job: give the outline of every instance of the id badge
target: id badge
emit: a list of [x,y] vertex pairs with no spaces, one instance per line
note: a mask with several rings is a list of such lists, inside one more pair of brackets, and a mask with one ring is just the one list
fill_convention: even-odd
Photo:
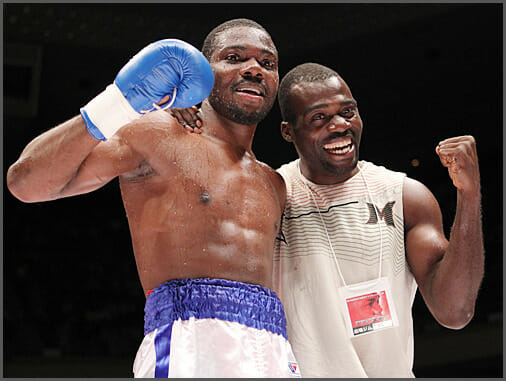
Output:
[[350,285],[339,288],[348,334],[352,338],[357,336],[376,332],[380,330],[392,328],[398,326],[398,320],[393,301],[388,278],[380,278],[373,280]]

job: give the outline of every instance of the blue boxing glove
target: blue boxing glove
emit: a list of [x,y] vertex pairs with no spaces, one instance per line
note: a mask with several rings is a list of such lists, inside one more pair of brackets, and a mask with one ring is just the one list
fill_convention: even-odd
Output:
[[[175,39],[165,39],[150,44],[137,53],[118,73],[113,84],[109,85],[106,89],[80,110],[83,119],[90,134],[97,140],[105,140],[109,138],[124,125],[140,117],[144,114],[159,109],[164,109],[170,107],[187,108],[199,103],[209,95],[214,85],[214,76],[210,64],[201,52],[191,45],[183,41]],[[158,105],[169,94],[170,100],[162,105]]]

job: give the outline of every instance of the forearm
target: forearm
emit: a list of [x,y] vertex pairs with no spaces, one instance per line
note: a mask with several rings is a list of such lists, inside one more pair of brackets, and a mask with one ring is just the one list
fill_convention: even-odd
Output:
[[434,273],[431,288],[431,301],[438,306],[437,310],[442,312],[443,318],[451,328],[460,328],[469,322],[473,316],[476,299],[484,274],[484,253],[481,218],[481,206],[479,191],[471,196],[458,192],[456,214],[451,232],[448,246]]
[[16,162],[9,169],[7,175],[7,186],[14,196],[25,202],[35,202],[51,200],[58,198],[60,193],[65,187],[76,175],[81,165],[99,141],[94,139],[87,131],[81,116],[77,116],[40,135],[27,145]]

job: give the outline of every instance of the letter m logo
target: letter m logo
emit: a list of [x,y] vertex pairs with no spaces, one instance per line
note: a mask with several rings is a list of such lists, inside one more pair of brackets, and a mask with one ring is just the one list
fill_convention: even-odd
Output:
[[378,207],[370,203],[366,203],[369,209],[370,217],[366,224],[374,224],[378,223],[378,215],[380,219],[384,219],[386,224],[395,227],[393,217],[393,211],[392,211],[395,200],[387,203],[381,212]]

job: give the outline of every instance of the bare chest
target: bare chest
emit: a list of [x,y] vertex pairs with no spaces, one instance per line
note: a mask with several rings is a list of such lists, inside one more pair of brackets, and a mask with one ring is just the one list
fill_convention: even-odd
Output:
[[281,213],[281,209],[277,192],[265,170],[253,158],[244,158],[240,160],[232,160],[229,155],[200,150],[201,156],[189,151],[187,155],[168,157],[170,170],[165,171],[156,171],[148,165],[141,171],[142,175],[121,180],[123,198],[129,219],[144,220],[155,226],[161,229],[168,229],[175,224],[186,225],[197,224],[205,221],[206,227],[228,224],[258,231],[273,232],[277,230]]

